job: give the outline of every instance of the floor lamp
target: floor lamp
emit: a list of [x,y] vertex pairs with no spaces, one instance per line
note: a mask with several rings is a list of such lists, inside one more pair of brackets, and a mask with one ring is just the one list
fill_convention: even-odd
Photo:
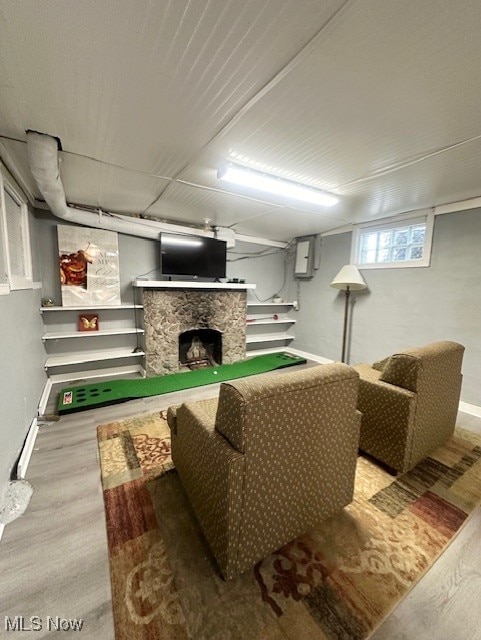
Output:
[[343,290],[345,294],[345,300],[344,323],[343,331],[342,354],[341,361],[346,363],[346,350],[347,334],[350,292],[354,290],[362,290],[368,288],[361,274],[355,265],[348,264],[342,267],[342,268],[330,284],[331,287],[338,289]]

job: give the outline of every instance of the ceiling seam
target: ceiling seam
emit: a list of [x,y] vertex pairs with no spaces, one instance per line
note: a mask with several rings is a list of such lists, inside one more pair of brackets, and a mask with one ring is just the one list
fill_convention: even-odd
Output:
[[468,139],[463,140],[422,155],[410,160],[401,161],[400,163],[386,167],[366,176],[338,185],[335,189],[341,189],[375,179],[403,169],[454,149],[464,145],[481,139],[481,133]]
[[235,193],[222,189],[216,187],[212,187],[178,179],[174,182],[203,190],[208,191],[225,194],[225,195],[234,196],[243,199],[267,205],[273,208],[285,208],[285,205],[274,203],[264,200],[250,196]]

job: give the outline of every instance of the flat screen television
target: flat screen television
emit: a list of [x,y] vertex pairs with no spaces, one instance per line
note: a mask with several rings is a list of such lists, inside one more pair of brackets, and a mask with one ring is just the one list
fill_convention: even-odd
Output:
[[206,278],[224,278],[226,274],[226,252],[227,242],[208,237],[188,235],[161,233],[160,243],[161,247],[161,271],[163,275],[176,276],[188,276]]

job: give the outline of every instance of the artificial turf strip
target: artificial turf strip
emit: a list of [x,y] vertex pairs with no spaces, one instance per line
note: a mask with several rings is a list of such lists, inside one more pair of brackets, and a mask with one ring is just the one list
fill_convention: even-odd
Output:
[[294,365],[306,363],[306,359],[282,352],[257,356],[234,363],[185,372],[147,378],[123,380],[113,380],[78,386],[63,388],[59,395],[58,411],[60,415],[118,403],[137,398],[158,395],[267,372]]

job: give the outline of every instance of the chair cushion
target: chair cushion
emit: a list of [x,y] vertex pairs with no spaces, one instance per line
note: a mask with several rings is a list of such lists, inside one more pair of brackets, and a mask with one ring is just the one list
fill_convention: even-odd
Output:
[[420,361],[417,357],[407,354],[395,354],[388,359],[381,372],[380,380],[403,388],[413,392],[417,391],[418,376]]

